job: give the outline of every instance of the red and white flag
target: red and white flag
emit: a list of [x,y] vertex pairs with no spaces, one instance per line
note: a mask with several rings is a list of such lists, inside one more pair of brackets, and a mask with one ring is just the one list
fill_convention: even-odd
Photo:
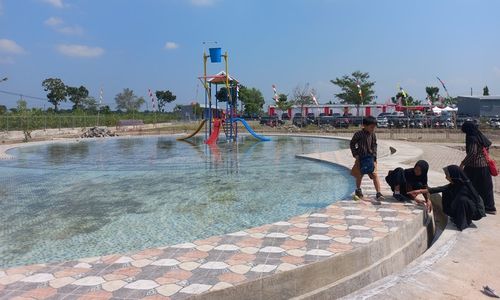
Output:
[[319,104],[316,97],[315,96],[311,91],[311,95],[312,99],[316,106],[319,106]]
[[151,90],[149,89],[148,88],[148,93],[151,99],[152,106],[152,110],[155,111],[156,111],[156,100]]
[[272,86],[274,94],[274,98],[275,102],[278,102],[279,100],[279,98],[276,87],[274,84]]

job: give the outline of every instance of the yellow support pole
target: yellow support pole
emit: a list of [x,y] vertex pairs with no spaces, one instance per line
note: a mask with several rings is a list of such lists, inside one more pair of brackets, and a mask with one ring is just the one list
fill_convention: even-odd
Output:
[[[229,70],[228,65],[228,54],[226,50],[224,57],[225,61],[226,83],[226,88],[228,89],[228,93],[229,91],[229,75],[228,68]],[[231,94],[229,92],[229,99],[231,96]]]
[[[227,50],[223,56],[225,61],[226,82],[226,87],[228,95],[228,98],[230,110],[230,123],[231,121],[230,128],[230,137],[234,142],[235,137],[233,137],[233,123],[232,125],[233,117],[233,109],[234,109],[233,105],[232,96],[229,84],[229,74],[228,57],[228,53]],[[237,129],[235,128],[235,135]]]
[[208,111],[208,116],[205,111],[204,114],[205,120],[209,119],[208,120],[208,133],[207,131],[207,127],[205,127],[205,138],[208,138],[208,134],[211,133],[211,109],[210,90],[208,89],[207,80],[207,60],[209,56],[207,55],[205,49],[203,53],[204,71],[204,77],[203,81],[205,90],[205,110],[207,110],[207,106],[209,106]]

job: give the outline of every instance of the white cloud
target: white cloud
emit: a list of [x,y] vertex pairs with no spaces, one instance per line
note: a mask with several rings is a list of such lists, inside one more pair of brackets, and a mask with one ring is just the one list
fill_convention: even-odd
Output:
[[64,0],[43,0],[43,2],[47,3],[57,8],[63,8],[65,5],[63,1]]
[[72,57],[89,58],[93,58],[101,56],[105,53],[104,49],[99,47],[93,47],[84,45],[70,44],[62,44],[57,46],[57,51],[62,54],[66,56]]
[[63,27],[57,28],[56,31],[57,31],[64,34],[71,35],[82,35],[84,32],[83,28],[82,28],[79,26],[65,26]]
[[176,49],[179,48],[179,44],[178,44],[174,42],[166,42],[165,46],[164,47],[165,49],[170,50]]
[[44,21],[44,24],[51,27],[55,27],[63,24],[64,22],[61,18],[55,17],[50,17],[50,18]]
[[13,40],[5,39],[0,39],[0,52],[14,54],[22,54],[26,52],[23,48],[14,41]]
[[82,35],[84,32],[83,28],[79,26],[75,25],[76,26],[62,26],[66,23],[60,18],[54,17],[51,17],[44,22],[44,24],[52,28],[56,31],[63,34],[70,35]]
[[0,57],[0,64],[14,64],[15,62],[13,58],[8,56],[6,57]]
[[211,6],[215,4],[219,1],[217,0],[189,0],[192,5],[199,6]]

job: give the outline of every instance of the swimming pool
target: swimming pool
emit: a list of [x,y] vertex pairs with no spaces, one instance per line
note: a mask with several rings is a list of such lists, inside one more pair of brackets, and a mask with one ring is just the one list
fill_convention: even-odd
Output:
[[271,142],[258,142],[250,137],[241,137],[238,143],[223,143],[213,146],[204,145],[201,139],[181,143],[172,137],[131,137],[53,143],[15,148],[8,152],[15,160],[0,161],[0,218],[2,225],[0,232],[0,267],[66,260],[115,253],[124,253],[136,250],[191,241],[286,219],[292,216],[320,209],[346,196],[354,188],[345,168],[296,158],[295,154],[329,151],[346,148],[348,144],[343,140],[300,137],[274,137]]

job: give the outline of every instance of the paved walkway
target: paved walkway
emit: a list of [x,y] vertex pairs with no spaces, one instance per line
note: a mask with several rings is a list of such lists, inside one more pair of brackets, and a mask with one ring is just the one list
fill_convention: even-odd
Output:
[[[451,223],[438,241],[423,255],[401,272],[383,279],[355,293],[345,297],[345,299],[474,299],[492,299],[479,292],[485,284],[500,292],[500,215],[488,217],[474,223],[475,226],[458,233]],[[417,146],[423,150],[422,158],[429,162],[433,170],[438,171],[449,164],[459,164],[464,156],[464,152],[442,145],[432,144],[421,144]],[[496,192],[499,187],[499,178],[495,177]]]
[[[235,285],[299,267],[346,252],[382,238],[422,213],[422,209],[411,204],[387,202],[375,206],[368,202],[341,201],[317,212],[294,217],[289,220],[229,234],[183,244],[147,249],[140,252],[79,259],[74,261],[18,267],[0,271],[0,299],[90,299],[94,298],[105,299],[135,299],[139,298],[164,299],[183,299],[194,295]],[[381,177],[395,164],[418,157],[422,153],[416,148],[401,144],[401,150],[395,156],[378,159]],[[338,153],[323,153],[309,156],[310,159],[321,159],[349,166],[354,162],[348,150]],[[366,179],[363,183],[366,193],[373,197],[372,184]],[[381,147],[381,154],[389,152],[387,144]],[[389,194],[388,187],[384,185],[384,193]]]

